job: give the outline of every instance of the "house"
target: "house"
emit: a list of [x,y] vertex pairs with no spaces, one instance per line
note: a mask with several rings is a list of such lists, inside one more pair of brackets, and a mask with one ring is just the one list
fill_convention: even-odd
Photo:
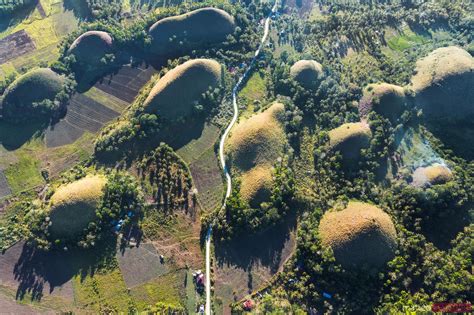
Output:
[[255,303],[251,299],[247,299],[247,300],[243,302],[243,307],[245,311],[250,311],[255,307]]

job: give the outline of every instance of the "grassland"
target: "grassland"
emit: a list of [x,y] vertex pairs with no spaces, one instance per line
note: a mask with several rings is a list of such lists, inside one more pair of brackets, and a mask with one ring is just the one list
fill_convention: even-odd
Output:
[[[194,49],[214,43],[224,41],[228,35],[233,33],[235,27],[234,18],[224,11],[219,9],[209,7],[195,10],[181,15],[165,18],[157,22],[150,28],[149,33],[152,38],[152,46],[151,51],[156,54],[163,54],[167,55],[176,53],[176,50],[182,50],[183,46],[189,48]],[[179,45],[180,41],[186,43],[185,45]]]
[[27,149],[16,152],[16,154],[18,161],[7,168],[3,171],[13,194],[15,194],[31,189],[40,185],[44,183],[44,180],[41,175],[40,170],[40,162],[30,150]]
[[419,34],[414,33],[413,31],[408,28],[405,28],[400,31],[391,30],[389,29],[386,36],[387,42],[388,47],[393,50],[398,51],[403,51],[408,49],[414,46],[419,44],[423,44],[427,42],[427,39],[423,36]]
[[130,309],[133,309],[134,304],[129,294],[121,273],[119,269],[117,268],[112,270],[100,271],[92,275],[88,275],[84,278],[80,275],[75,276],[73,280],[74,292],[74,299],[77,306],[82,309],[96,313],[128,313]]
[[50,199],[51,205],[50,211],[51,223],[50,229],[52,237],[63,238],[75,237],[81,234],[88,224],[96,218],[96,210],[103,196],[103,190],[106,184],[106,179],[101,176],[88,176],[75,182],[59,187]]
[[174,68],[165,74],[156,84],[152,89],[144,104],[146,111],[157,113],[167,119],[173,120],[183,116],[189,115],[193,109],[194,102],[199,101],[202,95],[211,88],[217,87],[220,83],[223,75],[221,66],[217,61],[209,59],[195,59],[186,62]]
[[178,270],[159,277],[147,283],[137,287],[131,288],[130,294],[135,301],[138,310],[142,311],[149,305],[153,305],[156,303],[161,302],[167,305],[180,306],[184,307],[183,302],[185,296],[184,294],[184,286],[186,270]]
[[261,165],[267,163],[273,163],[282,153],[286,140],[284,132],[280,122],[279,116],[284,112],[284,105],[279,103],[275,103],[268,109],[261,113],[257,114],[246,120],[239,123],[232,131],[227,150],[231,157],[233,166],[242,171],[246,171],[257,165]]
[[254,114],[255,111],[258,110],[258,105],[264,101],[267,92],[266,87],[265,75],[261,72],[254,72],[248,80],[245,85],[242,89],[239,94],[239,104],[245,106],[245,109],[240,115],[241,118],[247,118]]

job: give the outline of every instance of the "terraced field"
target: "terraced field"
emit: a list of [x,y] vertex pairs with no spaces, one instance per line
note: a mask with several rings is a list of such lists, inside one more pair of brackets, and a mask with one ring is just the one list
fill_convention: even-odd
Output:
[[136,68],[129,66],[125,66],[115,74],[105,78],[95,85],[96,88],[121,100],[129,103],[133,102],[139,91],[143,86],[143,85],[149,81],[151,77],[156,71],[154,68],[142,66]]
[[85,93],[74,95],[70,101],[66,116],[55,125],[50,127],[46,132],[45,139],[46,145],[51,148],[73,143],[81,137],[85,132],[95,133],[99,131],[106,123],[119,116],[128,105],[133,102],[142,87],[151,77],[155,71],[152,67],[147,68],[143,67],[134,68],[130,66],[125,66],[115,74],[103,79]]

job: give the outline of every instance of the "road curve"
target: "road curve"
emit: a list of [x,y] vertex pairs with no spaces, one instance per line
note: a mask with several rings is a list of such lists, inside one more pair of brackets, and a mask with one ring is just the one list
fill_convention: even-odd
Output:
[[[264,31],[260,44],[253,57],[250,64],[244,73],[237,82],[232,91],[233,117],[222,136],[219,145],[219,157],[221,164],[221,166],[226,178],[227,186],[226,193],[223,202],[222,208],[225,208],[226,202],[232,191],[232,185],[231,176],[226,164],[225,156],[224,152],[225,142],[231,130],[237,121],[239,114],[237,99],[237,96],[243,82],[250,73],[268,37],[271,18],[273,14],[277,11],[278,0],[275,1],[271,11],[265,20]],[[211,315],[211,284],[210,277],[211,279],[210,266],[210,253],[212,230],[212,222],[206,236],[205,252],[206,258],[206,302],[205,315]]]

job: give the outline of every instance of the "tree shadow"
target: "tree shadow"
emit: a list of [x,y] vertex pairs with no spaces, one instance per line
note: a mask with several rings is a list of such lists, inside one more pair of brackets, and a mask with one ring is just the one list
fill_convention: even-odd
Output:
[[55,289],[60,287],[70,281],[74,276],[79,275],[82,281],[87,275],[94,275],[96,271],[105,265],[110,258],[115,257],[116,247],[116,240],[115,236],[110,236],[98,243],[95,248],[87,250],[77,248],[66,251],[58,250],[44,251],[36,249],[34,246],[25,243],[20,256],[14,267],[14,276],[18,284],[16,295],[16,299],[20,300],[24,299],[27,294],[31,296],[31,300],[39,301],[43,297],[46,284],[50,285],[47,293],[51,294]]
[[9,15],[0,15],[0,32],[2,32],[11,27],[20,23],[28,17],[34,10],[37,5],[39,0],[33,0],[33,1],[22,8],[18,10]]
[[87,6],[86,1],[82,0],[64,0],[63,2],[63,6],[66,11],[73,11],[74,16],[78,19],[81,20],[86,20],[89,16],[90,18],[90,12]]
[[286,217],[285,221],[260,233],[251,234],[247,234],[235,237],[231,241],[220,242],[215,244],[215,253],[217,265],[220,269],[227,265],[235,267],[250,272],[256,263],[269,268],[272,274],[276,273],[282,265],[287,257],[284,252],[285,246],[290,239],[292,231],[296,229],[297,217],[295,213]]
[[8,150],[16,150],[22,146],[32,138],[41,136],[42,132],[48,127],[48,123],[44,122],[31,123],[21,124],[14,124],[1,120],[0,121],[0,143]]

